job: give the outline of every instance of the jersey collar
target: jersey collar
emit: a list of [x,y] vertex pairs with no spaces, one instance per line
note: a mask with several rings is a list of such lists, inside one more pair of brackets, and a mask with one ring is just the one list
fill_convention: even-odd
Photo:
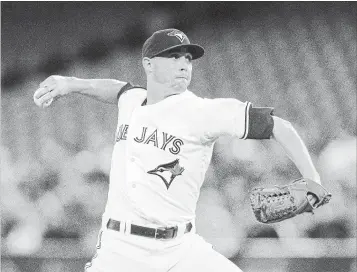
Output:
[[[182,97],[183,97],[190,92],[186,89],[187,90],[183,92],[178,94],[173,94],[167,97],[163,100],[157,103],[161,103],[161,102],[166,100],[167,98],[175,96]],[[145,98],[141,105],[142,106],[147,106],[147,98]]]

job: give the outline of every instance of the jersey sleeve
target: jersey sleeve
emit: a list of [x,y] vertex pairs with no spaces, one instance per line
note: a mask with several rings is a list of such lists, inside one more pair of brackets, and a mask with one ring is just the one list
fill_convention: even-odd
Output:
[[201,109],[204,119],[204,140],[209,141],[213,141],[222,136],[233,136],[238,137],[243,139],[247,136],[249,120],[248,110],[252,103],[246,102],[242,102],[236,99],[228,98],[218,98],[216,99],[203,99]]
[[130,83],[128,82],[127,84],[122,87],[119,91],[117,95],[117,100],[119,100],[123,93],[124,93],[130,89],[132,89],[134,86]]
[[[146,89],[140,86],[138,86],[132,85],[129,81],[127,84],[122,87],[119,91],[117,95],[118,105],[119,107],[119,105],[124,103],[125,104],[124,100],[131,100],[129,101],[133,100],[131,99],[138,100],[138,103],[142,104],[145,103],[146,99]],[[142,94],[145,93],[144,95]]]
[[205,120],[204,130],[204,140],[209,141],[213,141],[222,136],[233,136],[242,139],[269,139],[271,135],[274,123],[271,116],[273,109],[271,108],[254,108],[250,102],[243,102],[239,100],[231,98],[221,98],[217,99],[203,99],[201,110]]

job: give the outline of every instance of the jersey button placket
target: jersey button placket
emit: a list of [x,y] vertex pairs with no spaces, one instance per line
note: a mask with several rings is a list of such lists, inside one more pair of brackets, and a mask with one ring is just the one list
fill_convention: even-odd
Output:
[[[136,170],[136,159],[133,155],[133,153],[134,145],[133,147],[134,141],[133,143],[134,136],[132,135],[135,130],[136,126],[135,119],[135,108],[134,110],[131,118],[130,127],[128,132],[127,153],[128,158],[127,169],[127,182],[129,189],[129,196],[137,186],[137,185],[133,179],[133,176]],[[132,200],[133,202],[133,198],[131,198]]]
[[136,165],[136,158],[132,155],[132,146],[130,146],[130,152],[128,152],[128,156],[127,171],[127,181],[130,189],[135,189],[136,187],[135,179]]
[[[131,157],[130,160],[131,163],[130,168],[131,168],[135,167],[135,163],[136,159],[133,157]],[[136,187],[136,183],[133,181],[131,181],[131,188],[135,189]]]

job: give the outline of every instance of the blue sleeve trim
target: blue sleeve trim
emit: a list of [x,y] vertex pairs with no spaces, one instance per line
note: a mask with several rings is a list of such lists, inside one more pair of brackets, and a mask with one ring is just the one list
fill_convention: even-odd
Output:
[[249,102],[246,103],[245,112],[245,121],[244,132],[242,138],[242,139],[246,139],[248,135],[249,129],[249,113],[250,109],[252,106],[253,105]]
[[122,87],[119,91],[117,95],[117,100],[119,100],[122,94],[129,90],[135,88],[137,88],[146,89],[140,86],[138,86],[132,85],[129,81],[127,84]]
[[250,107],[248,117],[249,129],[247,134],[246,139],[269,139],[271,138],[274,125],[274,121],[272,117],[274,110],[274,108],[268,107]]
[[122,87],[119,91],[117,95],[117,100],[119,100],[120,96],[125,92],[130,89],[133,88],[132,84],[130,83],[128,83]]

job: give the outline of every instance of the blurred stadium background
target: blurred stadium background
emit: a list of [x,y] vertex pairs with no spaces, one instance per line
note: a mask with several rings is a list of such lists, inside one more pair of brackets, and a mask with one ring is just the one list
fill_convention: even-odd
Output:
[[1,2],[1,189],[1,271],[12,272],[83,271],[83,266],[92,256],[107,195],[109,169],[117,115],[116,107],[75,95],[61,99],[43,111],[35,106],[32,96],[39,83],[49,75],[56,74],[88,78],[115,78],[145,85],[140,56],[141,44],[154,30],[170,27],[179,28],[188,34],[192,42],[202,44],[206,50],[205,57],[195,62],[191,90],[204,97],[234,97],[258,106],[273,106],[277,115],[290,120],[306,142],[322,178],[323,184],[334,194],[331,203],[316,211],[314,216],[304,215],[276,224],[267,226],[256,223],[249,206],[248,192],[254,185],[283,184],[300,176],[281,148],[268,141],[242,141],[227,137],[217,142],[197,209],[197,231],[246,272],[270,271],[275,272],[345,272],[356,271],[356,5],[351,2],[73,2]]

